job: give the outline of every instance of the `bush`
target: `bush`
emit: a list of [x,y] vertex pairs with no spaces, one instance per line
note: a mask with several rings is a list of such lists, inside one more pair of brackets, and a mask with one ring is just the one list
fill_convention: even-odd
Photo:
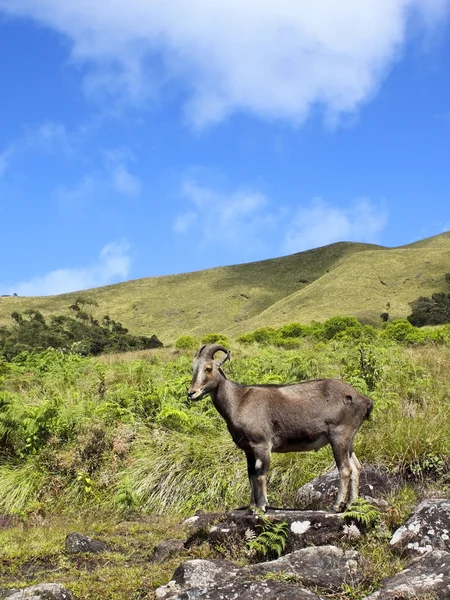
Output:
[[206,335],[201,338],[201,343],[204,344],[220,344],[226,347],[229,347],[230,343],[230,342],[229,338],[222,334],[218,333],[211,333]]
[[325,337],[329,340],[344,332],[349,331],[350,337],[358,337],[360,333],[361,329],[361,324],[356,318],[352,317],[346,317],[336,316],[326,320],[323,326]]
[[384,335],[389,339],[398,342],[405,342],[407,337],[414,333],[414,328],[412,324],[406,319],[396,319],[388,324],[384,330]]
[[243,336],[238,337],[238,341],[246,344],[256,342],[260,344],[268,345],[273,344],[277,344],[280,338],[277,330],[271,327],[264,327],[256,330],[252,333],[241,335]]
[[282,338],[297,338],[306,336],[309,332],[309,326],[305,325],[295,322],[288,324],[279,328],[278,332]]
[[423,330],[416,327],[407,319],[397,319],[387,325],[383,333],[385,337],[391,340],[409,345],[423,345],[431,342],[442,343],[446,341],[448,337],[446,333],[439,329],[433,330]]
[[450,294],[446,293],[434,293],[431,298],[425,297],[421,297],[412,303],[413,312],[408,317],[408,321],[413,325],[417,327],[421,327],[425,325],[436,325],[450,323]]
[[360,324],[357,326],[350,326],[339,332],[334,335],[332,339],[338,339],[346,341],[347,340],[357,340],[361,338],[363,333],[363,330]]
[[192,336],[188,335],[186,335],[178,338],[175,343],[175,347],[178,349],[189,350],[197,348],[199,344],[197,340],[197,339]]

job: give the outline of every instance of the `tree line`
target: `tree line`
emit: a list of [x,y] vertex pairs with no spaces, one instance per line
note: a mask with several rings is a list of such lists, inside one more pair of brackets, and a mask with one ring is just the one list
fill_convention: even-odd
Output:
[[85,302],[81,298],[69,307],[74,316],[60,315],[51,315],[47,321],[39,310],[29,309],[21,313],[14,311],[11,315],[14,324],[9,328],[4,326],[0,327],[0,355],[9,362],[22,352],[41,351],[51,347],[78,353],[85,356],[124,351],[157,348],[163,345],[156,335],[146,336],[131,335],[126,327],[106,315],[100,321],[85,310]]

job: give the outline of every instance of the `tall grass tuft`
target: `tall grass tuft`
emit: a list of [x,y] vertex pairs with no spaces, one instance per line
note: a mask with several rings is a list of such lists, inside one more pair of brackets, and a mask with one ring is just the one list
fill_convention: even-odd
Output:
[[40,470],[34,463],[30,461],[22,465],[0,465],[0,488],[2,492],[0,495],[0,514],[19,514],[23,513],[37,504],[48,479],[48,474]]
[[145,511],[160,513],[170,510],[176,512],[191,512],[200,509],[204,510],[225,509],[248,503],[248,488],[246,469],[246,462],[242,452],[236,449],[230,440],[224,435],[189,436],[178,432],[159,432],[147,439],[141,439],[132,462],[120,475],[120,479],[126,478],[131,492]]

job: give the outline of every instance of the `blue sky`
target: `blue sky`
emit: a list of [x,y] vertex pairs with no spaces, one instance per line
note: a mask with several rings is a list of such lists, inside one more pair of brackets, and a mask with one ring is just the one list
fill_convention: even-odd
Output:
[[0,249],[3,259],[0,274],[0,294],[45,295],[90,288],[135,278],[171,274],[276,257],[339,241],[362,241],[397,247],[450,229],[450,37],[449,32],[450,0],[289,0],[135,0],[94,3],[90,0],[0,0]]

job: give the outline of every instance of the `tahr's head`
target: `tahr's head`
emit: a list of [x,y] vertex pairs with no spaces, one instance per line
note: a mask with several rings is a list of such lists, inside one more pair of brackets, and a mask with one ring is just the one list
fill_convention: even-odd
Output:
[[[221,369],[222,364],[230,358],[230,351],[220,344],[203,345],[197,352],[193,361],[193,377],[188,392],[189,399],[196,401],[201,399],[212,391],[217,388],[221,379],[225,376]],[[216,363],[213,356],[219,351],[224,352],[226,356]]]

